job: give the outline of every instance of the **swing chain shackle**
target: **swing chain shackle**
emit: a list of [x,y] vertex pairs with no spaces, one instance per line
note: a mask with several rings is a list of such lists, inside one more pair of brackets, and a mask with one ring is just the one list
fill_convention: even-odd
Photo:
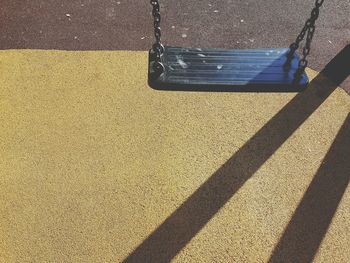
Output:
[[164,72],[164,66],[161,62],[161,57],[164,51],[164,47],[161,42],[161,34],[160,21],[161,23],[160,7],[159,0],[151,0],[150,2],[153,7],[152,13],[154,20],[154,33],[156,42],[152,45],[152,50],[155,55],[155,61],[153,65],[153,69],[156,73],[160,75]]
[[288,60],[292,59],[294,55],[294,54],[299,47],[301,42],[305,39],[305,34],[306,36],[306,42],[303,51],[301,60],[299,62],[298,70],[296,73],[296,77],[301,76],[308,64],[307,57],[310,53],[312,40],[314,35],[316,26],[315,25],[316,21],[318,18],[320,13],[320,9],[322,6],[324,2],[324,0],[316,0],[315,5],[311,13],[311,17],[307,20],[302,30],[297,37],[295,42],[290,45],[290,51],[288,55]]

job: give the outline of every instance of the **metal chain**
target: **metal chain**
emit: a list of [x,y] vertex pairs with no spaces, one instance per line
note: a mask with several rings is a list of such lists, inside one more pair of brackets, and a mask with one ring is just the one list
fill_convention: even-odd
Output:
[[[288,56],[288,60],[292,59],[296,50],[299,48],[300,44],[304,39],[307,34],[306,43],[303,49],[303,56],[299,63],[298,70],[295,75],[301,75],[304,71],[308,64],[307,57],[310,53],[312,40],[315,32],[315,23],[319,16],[321,6],[322,6],[325,0],[316,0],[315,5],[311,13],[311,17],[307,20],[302,30],[297,37],[295,42],[291,44],[290,49]],[[159,0],[151,0],[150,2],[153,7],[152,13],[154,20],[154,33],[156,41],[153,45],[152,50],[155,55],[155,61],[153,65],[154,71],[158,74],[164,73],[164,66],[161,62],[161,57],[164,51],[164,47],[161,42],[161,31],[160,24],[161,20]]]
[[325,0],[316,0],[315,5],[311,13],[311,17],[307,20],[302,30],[298,36],[295,42],[291,44],[288,59],[291,60],[295,52],[299,47],[301,42],[304,40],[306,34],[306,43],[303,49],[303,54],[302,58],[299,62],[298,71],[296,72],[296,76],[301,75],[305,70],[308,64],[307,57],[310,53],[312,40],[315,32],[315,23],[319,16],[321,6],[323,5],[324,1]]
[[150,2],[153,7],[152,13],[154,20],[154,33],[156,41],[153,45],[152,50],[154,52],[155,56],[155,61],[153,65],[153,67],[154,71],[158,74],[160,74],[164,72],[164,66],[161,62],[161,57],[164,51],[164,47],[161,42],[161,31],[160,24],[161,20],[160,9],[160,5],[158,0],[151,0]]

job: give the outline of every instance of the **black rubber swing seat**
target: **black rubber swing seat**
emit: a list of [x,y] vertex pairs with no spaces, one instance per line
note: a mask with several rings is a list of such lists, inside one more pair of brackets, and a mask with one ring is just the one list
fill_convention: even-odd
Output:
[[292,92],[304,90],[310,81],[304,71],[296,75],[299,67],[299,56],[295,53],[286,65],[289,48],[267,49],[214,49],[184,48],[165,46],[160,60],[164,67],[162,74],[156,73],[153,68],[155,57],[155,53],[151,50],[149,54],[149,84],[153,89],[168,90],[195,91],[247,91],[270,92]]

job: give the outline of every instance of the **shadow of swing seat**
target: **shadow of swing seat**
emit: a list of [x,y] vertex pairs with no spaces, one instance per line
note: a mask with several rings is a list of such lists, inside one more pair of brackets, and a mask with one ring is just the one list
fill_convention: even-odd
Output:
[[[151,0],[151,4],[153,8],[155,42],[152,48],[149,52],[148,79],[149,86],[155,89],[162,90],[201,91],[243,91],[266,92],[293,92],[305,90],[309,82],[305,69],[308,63],[307,58],[311,49],[311,44],[315,31],[315,23],[319,16],[320,7],[324,4],[324,0],[316,0],[311,16],[307,21],[295,41],[289,48],[259,49],[213,49],[187,48],[166,46],[164,47],[161,41],[161,31],[160,24],[161,20],[159,0]],[[306,36],[306,43],[303,49],[302,59],[295,53]]]

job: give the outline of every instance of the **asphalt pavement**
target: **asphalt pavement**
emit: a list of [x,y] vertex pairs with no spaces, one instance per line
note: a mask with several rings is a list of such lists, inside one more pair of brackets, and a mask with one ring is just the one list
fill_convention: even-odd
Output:
[[[59,1],[51,0],[26,1],[12,0],[3,0],[0,9],[0,49],[39,49],[80,50],[148,50],[153,42],[151,7],[149,1],[131,0],[85,0],[75,1],[63,0]],[[254,0],[232,0],[214,1],[210,0],[194,1],[177,0],[179,1],[160,0],[161,6],[163,38],[164,43],[170,45],[192,47],[249,48],[288,47],[294,40],[302,28],[314,5],[314,0],[277,1],[273,0],[258,1]],[[325,1],[321,10],[309,60],[309,66],[313,69],[319,71],[341,50],[350,42],[350,0],[345,0]],[[349,79],[343,83],[343,87],[350,89],[350,83]]]

